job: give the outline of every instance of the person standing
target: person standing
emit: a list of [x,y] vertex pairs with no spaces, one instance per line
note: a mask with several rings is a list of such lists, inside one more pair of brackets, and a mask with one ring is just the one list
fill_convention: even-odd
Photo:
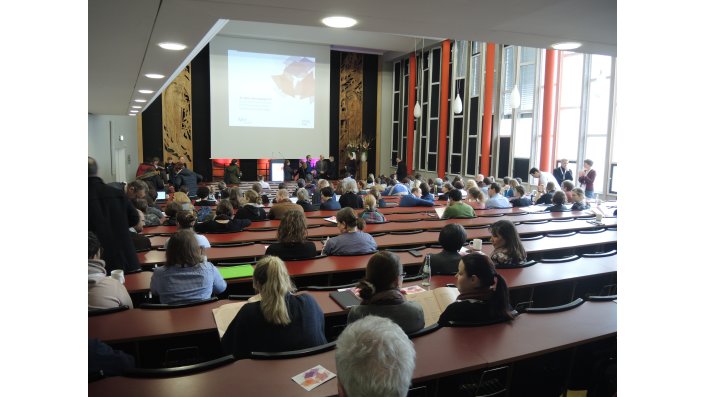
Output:
[[327,169],[326,173],[327,177],[326,179],[334,180],[338,178],[338,174],[337,165],[336,165],[334,156],[330,156],[329,161],[326,168]]
[[324,159],[324,156],[321,154],[317,163],[316,164],[315,168],[316,172],[316,178],[320,179],[321,178],[325,178],[327,169],[327,165]]
[[548,182],[553,182],[557,187],[559,184],[554,176],[550,172],[540,171],[538,168],[534,167],[530,171],[530,175],[539,180],[537,185],[541,185],[546,186]]
[[240,182],[241,172],[238,167],[236,159],[232,159],[229,165],[225,168],[224,173],[224,182],[227,184],[239,184]]
[[596,176],[596,170],[592,169],[593,161],[587,158],[584,162],[584,168],[579,174],[578,180],[580,184],[580,187],[584,189],[586,197],[590,198],[594,198],[594,183]]
[[106,272],[110,274],[111,270],[120,269],[129,272],[139,270],[140,266],[132,240],[130,236],[129,228],[137,224],[140,220],[139,215],[122,190],[116,189],[107,185],[97,176],[98,168],[96,160],[88,156],[88,230],[94,232],[103,246],[103,258],[106,263]]
[[553,175],[556,179],[559,185],[565,180],[573,180],[573,175],[571,170],[567,168],[568,164],[568,159],[561,159],[560,161],[561,165],[553,170]]
[[407,175],[407,167],[405,163],[405,161],[398,157],[397,156],[396,162],[397,160],[397,170],[396,175],[397,173],[397,178],[395,178],[399,181],[403,180]]
[[199,174],[186,168],[185,164],[179,162],[175,167],[176,174],[174,178],[174,185],[176,190],[178,191],[182,185],[188,187],[188,196],[191,197],[196,196],[198,187],[198,183],[202,181],[203,177]]

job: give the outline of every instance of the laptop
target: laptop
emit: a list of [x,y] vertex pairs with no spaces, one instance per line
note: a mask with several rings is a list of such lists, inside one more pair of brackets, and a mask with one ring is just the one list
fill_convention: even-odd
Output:
[[162,191],[158,191],[156,201],[166,201],[167,198],[166,193],[167,192]]

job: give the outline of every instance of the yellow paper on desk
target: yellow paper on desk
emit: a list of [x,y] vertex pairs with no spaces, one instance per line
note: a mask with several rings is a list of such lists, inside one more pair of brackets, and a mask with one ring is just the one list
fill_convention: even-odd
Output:
[[408,301],[416,302],[423,307],[425,327],[427,327],[438,322],[441,314],[447,306],[454,302],[459,294],[458,289],[449,287],[441,287],[423,292],[406,295],[407,302]]
[[212,310],[220,338],[222,338],[230,324],[242,307],[247,303],[259,301],[261,297],[256,295],[246,301],[242,301],[223,305]]

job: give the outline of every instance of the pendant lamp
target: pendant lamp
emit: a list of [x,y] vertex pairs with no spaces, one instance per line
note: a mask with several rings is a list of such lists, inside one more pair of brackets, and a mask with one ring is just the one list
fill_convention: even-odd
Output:
[[512,109],[516,109],[520,107],[521,103],[521,98],[520,93],[518,87],[518,85],[515,85],[511,93],[510,100],[510,104]]

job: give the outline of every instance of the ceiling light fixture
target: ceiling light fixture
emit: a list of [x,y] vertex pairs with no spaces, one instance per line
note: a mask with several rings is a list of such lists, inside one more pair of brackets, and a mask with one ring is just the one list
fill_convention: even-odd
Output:
[[136,99],[133,101],[140,103],[145,103],[146,101],[146,99]]
[[325,25],[329,27],[336,28],[348,28],[353,26],[357,24],[356,20],[352,18],[343,16],[333,16],[327,17],[322,19],[321,22]]
[[[452,76],[456,81],[456,96],[452,103],[453,113],[456,114],[461,114],[463,109],[463,105],[462,100],[460,96],[460,88],[459,81],[456,77],[458,76]],[[458,41],[456,40],[453,50],[454,62],[457,66]]]
[[129,116],[136,116],[136,113],[130,113]]
[[153,73],[149,73],[145,74],[145,77],[153,79],[161,79],[165,77],[164,75]]
[[143,106],[139,106],[133,105],[134,106],[130,106],[134,109],[141,109],[142,107]]
[[[418,60],[416,63],[416,94],[417,92],[416,102],[413,110],[413,114],[415,118],[419,118],[422,114],[420,103],[418,97],[422,94],[419,85],[419,79],[418,64]],[[422,39],[421,60],[423,63],[423,37]],[[414,56],[416,59],[416,39],[414,40],[415,46]],[[422,68],[423,70],[423,65]]]
[[174,42],[160,42],[162,43],[158,43],[158,46],[164,49],[169,50],[178,51],[183,50],[188,47],[187,46],[183,44]]
[[520,107],[521,103],[521,97],[518,85],[515,85],[511,93],[510,98],[510,104],[512,109],[517,109]]
[[155,92],[152,90],[142,89],[137,91],[140,93],[145,94],[151,94]]
[[576,42],[558,42],[560,43],[555,43],[551,45],[552,48],[556,50],[573,50],[578,48],[582,46],[582,43]]

